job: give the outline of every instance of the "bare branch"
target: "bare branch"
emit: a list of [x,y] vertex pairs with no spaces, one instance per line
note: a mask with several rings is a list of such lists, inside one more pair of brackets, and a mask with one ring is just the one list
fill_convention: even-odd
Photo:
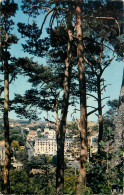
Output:
[[92,108],[96,109],[96,107],[92,106],[87,106],[88,108]]
[[91,68],[93,73],[97,76],[96,70],[95,72],[92,65],[85,57],[83,57],[84,61],[88,64],[89,64]]
[[56,7],[54,8],[49,10],[45,16],[44,20],[41,27],[39,35],[36,37],[39,38],[42,33],[43,27],[49,14],[55,10],[58,11],[56,10],[61,10],[66,12],[67,10],[64,8],[60,7]]
[[57,110],[53,107],[49,105],[47,106],[52,110],[56,111]]
[[105,97],[101,100],[103,100],[111,97],[109,96]]
[[98,108],[95,109],[91,111],[92,112],[87,113],[87,117],[88,116],[92,114],[98,110]]
[[105,90],[105,89],[108,85],[112,85],[110,84],[108,84],[104,86],[101,90],[101,91]]
[[95,113],[95,114],[98,118],[98,114]]
[[120,27],[118,22],[115,18],[111,17],[97,17],[85,15],[85,16],[82,17],[82,19],[88,18],[92,18],[96,19],[100,20],[98,19],[110,20],[114,20],[118,28],[119,38],[120,36]]
[[[102,65],[106,63],[110,63],[114,58],[115,57],[113,52],[113,57],[110,59],[103,62]],[[109,64],[107,64],[102,70],[102,71],[101,75],[103,73],[106,68],[107,68]]]
[[56,124],[56,123],[50,120],[45,117],[44,116],[45,121],[52,123],[52,124]]
[[51,16],[49,24],[49,25],[51,29],[54,21],[54,19],[56,15],[57,11],[55,10]]
[[96,99],[98,102],[98,98],[95,96],[91,94],[86,93],[88,94],[87,95],[92,97]]
[[[97,60],[91,53],[89,49],[88,51],[93,59],[97,62],[100,60]],[[85,49],[86,47],[86,45],[84,44]]]
[[50,8],[42,6],[43,5],[37,6],[39,5],[34,5],[30,7],[32,8],[39,7],[40,8],[50,10]]
[[103,53],[103,44],[104,38],[102,36],[100,45],[101,51],[99,56],[99,60],[98,60],[100,64],[100,70],[102,71],[101,65],[102,67],[101,62],[101,61]]

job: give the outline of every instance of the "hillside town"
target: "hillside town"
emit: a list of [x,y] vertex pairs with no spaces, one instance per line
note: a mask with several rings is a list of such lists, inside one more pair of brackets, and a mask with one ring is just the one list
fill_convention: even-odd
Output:
[[[28,153],[28,160],[30,161],[33,156],[44,155],[56,156],[57,155],[57,151],[56,134],[55,124],[49,123],[33,122],[29,124],[23,124],[16,121],[14,121],[10,123],[10,127],[13,129],[19,128],[21,134],[24,139],[25,136],[25,142],[23,146],[19,146],[18,150],[22,150],[26,149]],[[72,164],[69,162],[77,162],[77,168],[80,154],[79,141],[79,132],[78,128],[76,129],[75,130],[76,134],[72,133],[72,130],[67,128],[66,130],[65,143],[65,157],[70,165]],[[88,136],[89,156],[90,156],[97,151],[98,147],[97,140],[98,142],[98,131],[96,130],[94,131],[92,127],[95,126],[97,127],[97,124],[93,122],[89,122],[90,127],[89,125]],[[2,165],[4,163],[5,155],[5,143],[2,139],[2,141],[0,141],[0,161]],[[24,165],[20,162],[17,162],[16,158],[12,157],[13,160],[14,158],[13,166],[19,168]],[[73,122],[69,125],[77,124],[77,122]],[[1,123],[1,127],[3,126]]]

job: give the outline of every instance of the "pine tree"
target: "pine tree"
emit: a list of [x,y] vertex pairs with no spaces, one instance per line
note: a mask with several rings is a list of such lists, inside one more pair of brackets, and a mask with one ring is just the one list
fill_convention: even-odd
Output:
[[[107,40],[109,43],[113,43],[112,33],[117,38],[120,33],[120,31],[117,20],[112,17],[113,12],[110,12],[110,8],[108,13],[105,18],[103,15],[103,10],[108,9],[107,2],[105,5],[101,5],[101,1],[88,3],[84,1],[81,5],[81,1],[69,1],[69,5],[70,4],[74,5],[71,7],[75,8],[77,7],[77,17],[80,21],[80,25],[78,27],[78,20],[77,23],[77,28],[76,32],[78,36],[75,38],[73,33],[72,35],[75,39],[77,46],[77,52],[79,72],[79,90],[80,96],[81,118],[81,143],[83,147],[85,144],[85,150],[81,149],[81,162],[85,164],[87,156],[87,128],[86,121],[87,123],[86,98],[86,85],[84,60],[85,52],[84,53],[85,41],[83,36],[82,38],[81,20],[86,22],[91,28],[91,30],[87,32],[92,34],[95,31],[101,37],[102,33],[105,37],[107,34]],[[43,56],[45,50],[49,51],[46,49],[45,44],[48,39],[42,40],[40,38],[46,19],[51,13],[50,22],[50,27],[52,28],[55,18],[58,25],[63,22],[62,18],[67,16],[68,10],[68,3],[65,1],[26,1],[28,2],[23,1],[23,11],[31,16],[35,16],[39,14],[39,10],[45,10],[46,15],[45,16],[41,26],[40,31],[34,21],[32,25],[27,25],[19,24],[19,31],[23,34],[21,35],[25,35],[30,38],[24,46],[24,50],[36,55]],[[64,106],[62,112],[62,116],[60,123],[61,140],[63,140],[62,147],[63,149],[64,145],[64,139],[66,119],[67,115],[68,101],[69,90],[64,92],[63,101]],[[67,81],[68,88],[70,84],[69,74],[67,74],[69,81],[65,75],[64,86],[65,86]],[[99,115],[102,115],[101,110],[100,103],[101,97],[99,97]],[[85,177],[85,168],[84,166],[79,170],[84,172],[84,179]],[[63,177],[63,172],[64,168],[62,166],[62,187],[64,182]],[[33,31],[29,30],[31,26],[33,27]],[[100,90],[100,85],[96,87]],[[101,12],[97,11],[99,7]],[[111,26],[111,30],[107,27]],[[97,77],[98,81],[101,78]],[[66,75],[68,67],[65,72]],[[102,122],[100,122],[101,126],[102,128]],[[85,153],[84,157],[82,154]],[[62,153],[62,157],[63,155],[65,153]],[[63,163],[63,159],[58,159],[62,160]],[[74,19],[75,21],[75,14]],[[76,21],[73,22],[76,23]],[[84,37],[84,31],[83,34]],[[113,42],[116,43],[116,41]]]
[[80,134],[81,144],[80,161],[79,179],[78,193],[80,193],[80,186],[83,182],[84,186],[86,182],[86,175],[85,164],[87,161],[87,151],[88,147],[87,136],[87,118],[86,101],[86,84],[85,71],[85,67],[83,57],[83,34],[81,26],[82,26],[82,1],[76,1],[77,5],[76,6],[76,22],[77,40],[77,53],[78,61],[79,79],[79,84],[80,102]]
[[[17,43],[17,38],[16,36],[12,34],[13,25],[14,23],[11,18],[13,15],[14,17],[17,10],[17,4],[12,1],[5,1],[1,2],[1,34],[2,32],[1,41],[1,68],[3,69],[4,75],[4,119],[4,125],[5,145],[5,159],[3,171],[4,179],[4,193],[6,194],[10,194],[10,186],[9,175],[11,158],[10,153],[10,149],[9,130],[9,120],[8,116],[9,110],[9,84],[15,76],[14,68],[16,60],[15,58],[11,57],[11,53],[10,53],[9,49],[13,43],[14,44]],[[9,79],[9,75],[11,75],[11,79]]]

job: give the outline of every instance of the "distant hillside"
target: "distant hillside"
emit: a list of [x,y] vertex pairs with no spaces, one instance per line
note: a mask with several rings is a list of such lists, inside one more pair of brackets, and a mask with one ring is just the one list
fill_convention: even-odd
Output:
[[88,127],[98,126],[97,125],[99,124],[97,122],[89,121],[88,122]]
[[[12,122],[13,123],[27,123],[25,124],[29,123],[28,124],[31,122],[24,120],[19,120],[9,119],[10,123]],[[0,119],[0,122],[3,123],[3,119]]]
[[[97,125],[99,124],[97,122],[89,121],[88,120],[88,125],[87,123],[88,127],[98,126]],[[79,123],[79,120],[77,120],[75,121],[67,122],[67,124]]]

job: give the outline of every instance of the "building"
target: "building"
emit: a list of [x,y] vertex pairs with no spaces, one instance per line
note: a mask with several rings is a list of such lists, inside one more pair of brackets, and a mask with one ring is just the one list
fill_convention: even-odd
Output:
[[88,146],[90,151],[90,155],[92,155],[92,153],[94,153],[98,151],[98,134],[100,134],[96,131],[91,131],[88,136]]
[[[55,155],[57,154],[57,145],[56,138],[52,137],[54,138],[50,137],[46,137],[44,138],[40,138],[35,140],[34,150],[35,156],[38,155],[45,154],[52,155],[50,156]],[[67,151],[71,143],[72,143],[72,139],[70,138],[66,138],[65,141],[65,151],[67,154]]]
[[33,141],[37,136],[37,131],[33,130],[30,130],[28,136],[27,135],[27,140],[29,140]]
[[69,149],[71,144],[73,140],[73,138],[65,138],[65,152]]
[[[36,157],[36,155],[46,154],[51,155],[55,155],[57,154],[57,150],[56,135],[56,131],[54,129],[50,129],[49,127],[45,128],[44,127],[44,132],[41,133],[42,137],[42,138],[35,139],[34,152]],[[69,147],[69,146],[72,142],[72,138],[65,138],[65,153]]]
[[16,160],[15,159],[12,163],[11,161],[11,165],[13,166],[13,169],[19,169],[17,170],[23,169],[23,164],[20,162]]
[[55,140],[56,136],[56,131],[53,129],[48,128],[44,128],[44,132],[41,133],[42,137],[50,138],[54,138]]
[[56,155],[57,149],[56,139],[54,138],[39,138],[41,139],[36,139],[35,141],[34,150],[35,156],[38,155],[46,154],[51,155]]

